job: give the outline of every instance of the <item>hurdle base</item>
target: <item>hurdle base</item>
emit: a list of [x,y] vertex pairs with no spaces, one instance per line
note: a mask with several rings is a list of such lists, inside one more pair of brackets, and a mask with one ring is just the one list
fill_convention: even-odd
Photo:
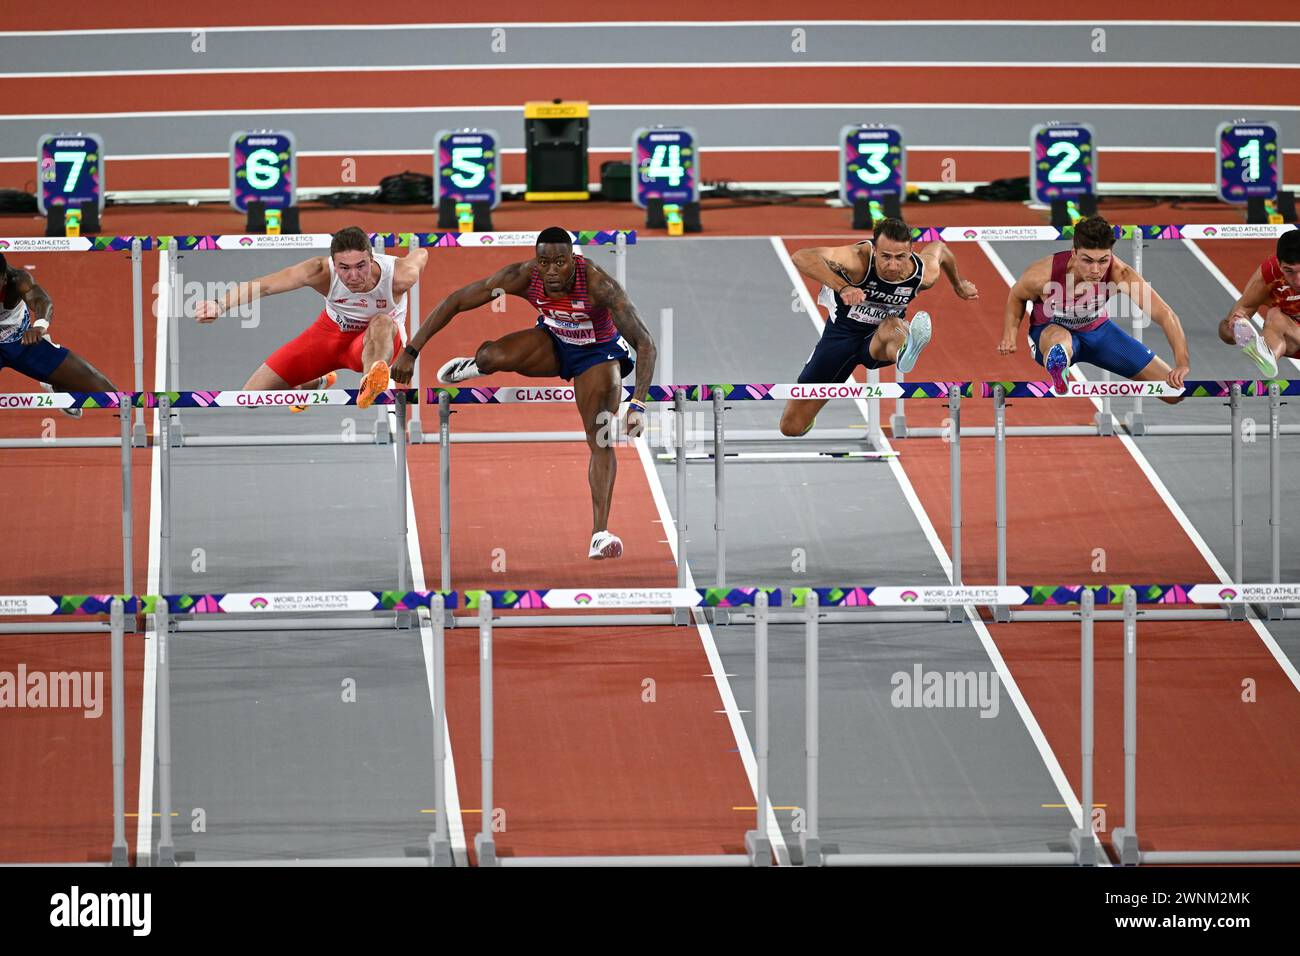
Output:
[[766,835],[756,830],[746,831],[744,842],[751,866],[760,867],[771,867],[771,843]]
[[116,867],[129,867],[128,848],[125,842],[122,843],[113,845],[111,855],[111,866]]
[[1278,605],[1267,605],[1265,608],[1265,616],[1268,621],[1281,621],[1286,618],[1285,607]]
[[1102,411],[1100,411],[1095,414],[1094,418],[1099,436],[1110,437],[1114,435],[1114,420],[1112,414]]
[[992,606],[993,617],[994,623],[1011,623],[1011,612],[1009,606],[1001,605]]
[[131,443],[132,447],[148,447],[148,442],[147,431],[144,422],[138,422],[133,425],[131,435]]
[[674,608],[672,617],[674,626],[687,626],[692,622],[689,608]]
[[1070,831],[1069,838],[1070,845],[1075,854],[1077,864],[1081,866],[1096,866],[1098,861],[1097,845],[1092,832],[1081,828],[1075,828]]
[[376,421],[373,432],[374,438],[375,445],[387,445],[390,441],[390,430],[386,419],[381,417]]
[[494,841],[487,835],[480,833],[475,835],[474,844],[478,867],[489,867],[498,866],[499,862],[496,854]]
[[709,619],[712,624],[717,625],[729,625],[731,622],[731,611],[727,608],[716,607],[710,609]]
[[823,865],[823,856],[820,838],[809,838],[805,833],[800,835],[800,845],[802,856],[802,865],[806,867],[819,867]]
[[1124,420],[1125,428],[1131,436],[1141,436],[1147,434],[1147,428],[1144,415],[1130,411],[1125,413]]
[[966,619],[964,606],[960,605],[947,606],[947,617],[946,619],[948,623],[962,623]]
[[428,839],[431,866],[441,868],[449,868],[455,865],[450,841],[446,839],[439,840],[436,835],[431,834]]
[[907,425],[905,415],[895,413],[890,416],[890,425],[892,434],[895,439],[899,439],[908,437]]
[[185,439],[184,429],[179,415],[173,411],[170,416],[169,432],[170,434],[170,447],[175,448],[183,447]]
[[1236,621],[1243,621],[1247,619],[1246,609],[1246,605],[1226,605],[1227,615],[1227,620]]
[[1118,857],[1119,864],[1123,866],[1137,866],[1140,861],[1140,853],[1136,833],[1122,827],[1114,830],[1112,836],[1112,844]]
[[174,845],[159,845],[155,854],[153,865],[160,867],[173,867],[177,865],[177,860]]
[[425,440],[421,422],[418,420],[412,420],[408,422],[407,437],[408,444],[422,444]]
[[414,617],[411,611],[407,610],[403,610],[395,613],[394,618],[394,628],[400,630],[410,630],[414,625]]

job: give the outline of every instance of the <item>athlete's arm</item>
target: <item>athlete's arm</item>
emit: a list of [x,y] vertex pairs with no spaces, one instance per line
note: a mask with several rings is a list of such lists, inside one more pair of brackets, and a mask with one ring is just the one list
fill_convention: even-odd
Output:
[[427,249],[419,246],[412,237],[411,243],[405,256],[394,263],[393,286],[394,297],[399,297],[410,289],[416,284],[423,269],[427,263],[428,255]]
[[1018,332],[1026,313],[1026,305],[1041,298],[1044,286],[1050,275],[1050,256],[1034,263],[1028,268],[1011,288],[1004,312],[1004,330],[998,349],[999,353],[1005,355],[1014,353],[1017,349]]
[[315,257],[287,268],[246,282],[238,283],[222,297],[198,303],[195,312],[195,318],[202,323],[212,322],[220,315],[236,305],[245,306],[259,298],[291,291],[305,287],[310,287],[324,295],[328,293],[329,266],[326,257]]
[[[632,400],[640,404],[643,410],[653,376],[657,355],[655,343],[634,306],[619,283],[598,267],[588,264],[589,285],[594,305],[606,307],[618,332],[632,347],[636,354],[636,382]],[[633,426],[633,405],[629,410],[628,432],[635,435],[636,430]]]
[[440,302],[423,322],[407,346],[392,365],[391,374],[394,380],[401,384],[409,383],[414,369],[415,359],[411,352],[419,352],[429,340],[458,314],[483,306],[502,293],[524,297],[531,274],[532,260],[510,264],[488,277],[453,291]]
[[797,250],[791,257],[793,263],[802,274],[838,292],[845,303],[849,305],[861,304],[865,299],[865,293],[850,284],[836,269],[846,272],[855,272],[861,268],[860,254],[856,245],[833,247],[814,247]]
[[927,265],[924,278],[920,286],[922,290],[932,287],[938,280],[940,272],[947,276],[956,294],[963,299],[978,299],[978,290],[974,284],[960,276],[955,255],[946,243],[938,241],[929,244],[918,254]]
[[1271,290],[1269,285],[1262,276],[1262,268],[1257,268],[1252,275],[1241,295],[1228,315],[1227,320],[1230,324],[1238,318],[1250,319],[1264,306],[1271,300]]
[[25,302],[32,320],[28,329],[24,332],[21,340],[23,345],[33,345],[46,335],[52,315],[52,302],[48,294],[42,287],[34,282],[29,273],[21,269],[14,269],[9,272],[8,281],[13,283]]
[[1148,318],[1162,329],[1174,353],[1173,367],[1166,378],[1171,387],[1182,388],[1186,374],[1190,371],[1190,358],[1185,334],[1177,315],[1147,281],[1131,267],[1115,258],[1112,275],[1134,305],[1141,309]]

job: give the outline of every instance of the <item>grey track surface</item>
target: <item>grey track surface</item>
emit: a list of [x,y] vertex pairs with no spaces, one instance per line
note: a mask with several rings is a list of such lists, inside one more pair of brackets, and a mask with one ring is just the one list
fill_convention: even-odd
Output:
[[[1235,301],[1182,242],[1162,241],[1145,244],[1143,274],[1179,316],[1190,345],[1192,378],[1216,380],[1256,378],[1258,369],[1217,337],[1217,326]],[[1233,564],[1230,452],[1228,435],[1211,437],[1145,436],[1134,440],[1221,564],[1231,573]],[[1243,417],[1257,422],[1256,441],[1246,444],[1243,461],[1245,530],[1244,575],[1246,582],[1271,581],[1268,399],[1243,399]],[[1289,505],[1300,491],[1300,475],[1290,466],[1300,436],[1282,436],[1282,496],[1281,581],[1300,580],[1300,522]],[[1149,424],[1228,424],[1228,405],[1209,399],[1191,399],[1173,408],[1159,401],[1144,401],[1143,412]],[[995,243],[993,248],[1016,276],[1034,260],[1063,248],[1056,243]],[[1300,620],[1266,624],[1290,660],[1300,667]],[[1173,354],[1160,328],[1152,324],[1143,329],[1143,340],[1168,362]],[[1300,423],[1300,402],[1282,407],[1281,422]],[[1122,261],[1133,262],[1133,242],[1121,241],[1114,250]],[[1114,400],[1112,408],[1119,417],[1132,408],[1132,400]],[[1103,377],[1099,369],[1084,364],[1085,375],[1095,382]],[[1284,361],[1283,376],[1295,374],[1295,368]],[[1260,258],[1267,254],[1268,243],[1260,243]],[[1241,285],[1248,276],[1228,277]],[[1131,320],[1120,324],[1128,332]]]
[[[842,126],[870,121],[900,124],[912,146],[1027,148],[1031,127],[1048,119],[1090,122],[1101,146],[1203,148],[1212,143],[1216,125],[1224,120],[1225,108],[1165,110],[1042,106],[1019,108],[978,105],[891,108],[864,102],[846,107],[814,105],[778,106],[768,115],[740,108],[704,108],[669,104],[630,108],[591,107],[591,149],[627,149],[635,129],[659,124],[693,126],[705,147],[802,147],[834,144]],[[441,129],[471,126],[496,128],[503,149],[524,148],[522,106],[499,111],[456,107],[376,112],[366,109],[274,114],[238,110],[214,115],[168,117],[68,117],[57,124],[100,134],[113,155],[126,157],[192,153],[228,153],[231,133],[238,129],[291,129],[302,151],[345,152],[365,147],[414,152],[431,151],[434,134]],[[10,118],[0,128],[0,156],[27,155],[53,121],[42,118]],[[1270,112],[1269,118],[1278,123],[1283,144],[1300,141],[1300,123],[1295,112]]]
[[[396,856],[425,842],[434,818],[419,811],[432,806],[433,781],[430,701],[418,629],[307,632],[182,632],[172,638],[174,791],[177,810],[176,848],[205,860],[305,856]],[[174,452],[173,587],[178,592],[392,588],[396,585],[397,530],[395,470],[392,445],[182,449]],[[268,352],[307,326],[321,308],[321,297],[305,291],[265,301],[261,327],[247,330],[224,320],[210,326],[180,323],[182,385],[238,388]],[[338,431],[346,409],[320,409],[296,416],[281,410],[193,410],[181,418],[187,432],[207,434]],[[183,266],[187,281],[214,282],[263,274],[303,258],[300,253],[186,255]],[[195,807],[206,814],[206,833],[190,832]],[[346,678],[356,682],[356,703],[342,701]],[[203,548],[206,571],[194,571],[194,548]],[[344,373],[344,385],[355,387],[356,373]]]
[[[1071,824],[1065,810],[1042,808],[1062,799],[1004,690],[996,718],[981,718],[977,709],[897,709],[890,702],[893,675],[921,664],[924,670],[995,672],[971,624],[829,625],[822,628],[822,836],[845,851],[1061,849]],[[728,580],[733,583],[825,585],[871,582],[900,583],[947,582],[896,482],[884,464],[734,466],[728,470]],[[677,380],[792,381],[817,338],[807,314],[791,312],[789,283],[767,239],[682,244],[654,243],[640,248],[628,267],[630,292],[655,333],[660,307],[674,306]],[[802,627],[778,625],[771,630],[772,800],[777,806],[804,806]],[[691,465],[688,480],[688,557],[698,585],[714,582],[712,468]],[[753,641],[751,626],[714,627],[716,641],[742,710],[753,708]],[[781,404],[739,403],[728,421],[740,427],[775,427]],[[839,404],[818,423],[846,425],[863,422],[853,405]],[[674,468],[660,464],[658,472],[675,514]],[[794,547],[807,551],[807,573],[791,572]],[[796,849],[789,812],[777,815]]]
[[792,31],[799,23],[769,25],[686,23],[666,25],[532,26],[504,25],[505,51],[494,50],[494,28],[483,26],[404,27],[394,30],[358,27],[344,30],[204,30],[205,52],[196,54],[190,29],[131,35],[0,37],[0,59],[6,73],[77,71],[132,69],[203,71],[248,67],[324,69],[355,66],[468,65],[623,63],[691,64],[705,62],[874,63],[878,60],[921,62],[1063,62],[1206,64],[1294,62],[1295,30],[1263,25],[1115,25],[1107,30],[1105,54],[1093,52],[1093,30],[1105,23],[1082,24],[806,24],[805,52],[795,52]]

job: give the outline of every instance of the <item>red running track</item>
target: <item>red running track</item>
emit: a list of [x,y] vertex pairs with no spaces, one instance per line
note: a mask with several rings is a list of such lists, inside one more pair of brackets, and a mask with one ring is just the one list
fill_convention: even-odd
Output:
[[[0,860],[8,861],[107,861],[112,840],[112,805],[109,638],[105,635],[0,635],[0,671],[15,673],[21,663],[33,671],[86,671],[102,673],[102,715],[87,719],[79,709],[0,709],[0,714]],[[120,451],[116,448],[76,449],[6,450],[0,458],[6,485],[17,493],[6,512],[8,552],[0,594],[116,593],[121,591]],[[56,307],[51,330],[55,339],[93,360],[115,383],[131,388],[132,370],[130,269],[111,255],[10,255],[11,266],[37,266],[33,273],[51,294]],[[108,412],[88,412],[77,422],[57,412],[0,412],[0,433],[7,437],[39,437],[52,425],[58,436],[117,434],[119,420]],[[126,811],[135,813],[139,774],[140,707],[142,692],[143,642],[140,634],[126,635]],[[135,591],[145,589],[148,554],[150,450],[133,452]],[[0,391],[30,391],[32,383],[8,370],[0,372]],[[127,819],[127,842],[134,852],[135,818]],[[146,368],[153,369],[151,341],[146,348]]]

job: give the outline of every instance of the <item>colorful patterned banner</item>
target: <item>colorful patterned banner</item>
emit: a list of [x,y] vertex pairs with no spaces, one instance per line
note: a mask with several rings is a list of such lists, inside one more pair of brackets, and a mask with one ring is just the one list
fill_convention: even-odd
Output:
[[[136,404],[156,408],[162,395],[169,397],[173,408],[201,408],[216,407],[227,408],[282,407],[298,405],[317,406],[355,406],[358,393],[357,389],[245,391],[240,390],[139,393],[145,397],[143,403],[137,398]],[[373,400],[376,405],[396,404],[395,390],[385,390]],[[409,405],[418,401],[418,389],[397,390],[404,394]]]
[[39,392],[35,393],[0,393],[0,409],[35,410],[75,408],[119,408],[125,403],[129,405],[135,400],[135,393],[81,392]]
[[111,602],[118,597],[124,601],[124,613],[134,614],[138,608],[140,599],[135,596],[109,595],[28,595],[0,596],[0,616],[36,615],[41,616],[82,616],[105,615],[111,613]]
[[795,587],[790,589],[747,587],[687,589],[674,588],[617,588],[437,591],[259,592],[157,595],[0,595],[0,616],[93,616],[110,614],[113,599],[123,599],[125,613],[155,613],[164,603],[171,614],[355,612],[428,608],[436,594],[443,594],[446,609],[457,609],[462,595],[468,610],[478,610],[483,593],[492,595],[494,609],[647,609],[671,607],[737,607],[753,605],[760,591],[767,594],[770,607],[796,607],[806,607],[809,594],[816,592],[820,607],[931,607],[970,604],[1016,606],[1078,606],[1085,591],[1092,590],[1096,606],[1122,607],[1125,594],[1132,590],[1139,605],[1189,605],[1300,604],[1300,583],[1278,584],[1203,583],[1181,584],[898,586]]
[[[156,236],[158,247],[182,251],[222,250],[235,251],[250,251],[274,249],[329,249],[332,238],[331,234],[229,235],[202,234],[201,235]],[[385,248],[409,248],[413,240],[421,247],[441,248],[460,247],[534,247],[539,231],[487,232],[369,233],[371,246],[380,241]],[[576,246],[616,244],[619,234],[625,235],[627,245],[636,244],[636,232],[632,230],[583,230],[573,234]],[[79,240],[43,240],[47,242],[75,242]],[[18,242],[14,239],[1,241]]]
[[[430,387],[425,390],[425,401],[429,404],[438,405],[440,393],[447,393],[450,404],[487,404],[570,403],[575,401],[575,388],[571,385],[534,386]],[[652,403],[673,401],[673,389],[681,389],[687,393],[689,401],[692,392],[698,392],[700,386],[692,385],[666,386],[652,384],[646,401]],[[636,389],[632,385],[623,387],[623,401],[630,399]]]
[[466,609],[478,609],[484,593],[491,595],[494,609],[635,609],[707,607],[734,607],[753,604],[760,589],[769,593],[769,606],[780,606],[780,589],[736,588],[687,589],[668,587],[660,588],[496,590],[472,590],[464,592]]
[[0,238],[0,253],[37,252],[55,251],[64,252],[130,251],[133,240],[140,239],[142,251],[153,249],[156,241],[154,236],[135,236],[127,235],[115,236],[105,235],[99,236],[65,237],[8,237]]
[[144,613],[154,613],[161,602],[165,602],[169,611],[175,614],[352,612],[384,610],[409,610],[430,606],[434,594],[443,593],[446,608],[456,608],[457,592],[415,591],[341,591],[337,592],[280,592],[205,594],[185,594],[141,597],[141,608]]

